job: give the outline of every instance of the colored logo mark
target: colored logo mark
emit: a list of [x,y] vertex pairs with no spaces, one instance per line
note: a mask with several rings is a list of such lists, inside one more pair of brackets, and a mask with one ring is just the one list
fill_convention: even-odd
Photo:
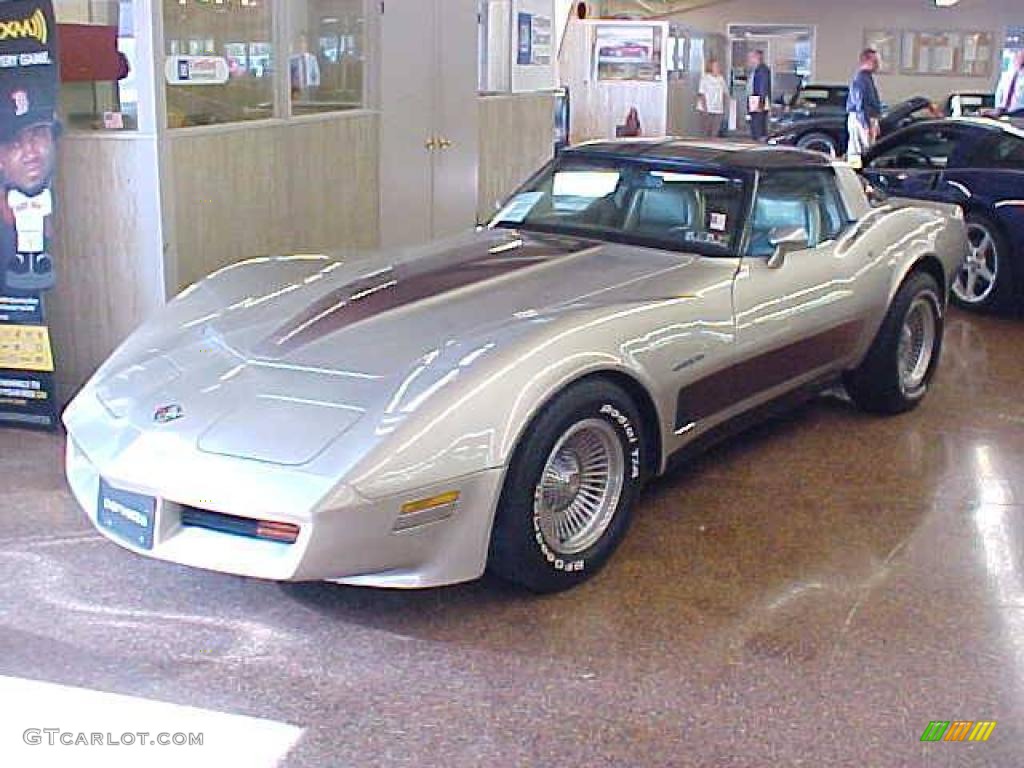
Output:
[[930,721],[921,737],[921,742],[962,742],[966,741],[975,742],[987,742],[997,723],[993,721]]
[[46,17],[42,10],[38,9],[29,19],[0,21],[0,41],[11,39],[33,39],[45,45],[48,39],[49,33]]
[[154,414],[154,421],[158,424],[168,424],[184,417],[184,410],[180,405],[174,404],[157,408]]

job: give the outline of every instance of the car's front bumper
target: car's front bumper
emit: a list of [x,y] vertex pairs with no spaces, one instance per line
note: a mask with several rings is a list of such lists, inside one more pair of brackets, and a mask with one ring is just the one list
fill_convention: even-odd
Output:
[[[282,502],[291,494],[266,484],[284,482],[275,469],[250,462],[239,463],[236,476],[221,475],[225,484],[218,489],[218,500],[199,490],[194,496],[180,491],[181,485],[161,480],[172,475],[171,469],[155,460],[114,463],[102,470],[69,433],[67,448],[67,477],[75,497],[99,531],[119,545],[142,555],[180,564],[244,576],[281,581],[325,580],[370,586],[410,588],[450,584],[478,578],[484,571],[492,522],[503,474],[500,469],[489,470],[387,499],[367,500],[345,486],[331,490],[312,508],[305,506],[302,493],[294,493],[295,506]],[[105,528],[98,520],[101,473],[103,480],[117,489],[156,498],[152,549],[142,549]],[[187,508],[294,525],[300,530],[294,543],[279,542],[183,524],[182,513]],[[403,505],[455,491],[459,500],[445,508],[403,514]],[[284,484],[294,492],[305,478],[307,488],[317,485],[313,478],[294,477]],[[315,497],[320,489],[313,488],[307,498]],[[251,501],[258,495],[263,500],[258,506]]]

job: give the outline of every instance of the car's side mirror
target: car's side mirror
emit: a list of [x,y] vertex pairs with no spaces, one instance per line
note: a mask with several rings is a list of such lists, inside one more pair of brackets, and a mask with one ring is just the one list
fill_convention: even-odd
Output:
[[784,264],[786,259],[790,254],[808,249],[809,236],[806,229],[802,227],[793,227],[791,228],[781,228],[773,231],[771,238],[771,244],[773,248],[773,254],[768,258],[767,266],[774,269],[779,268]]

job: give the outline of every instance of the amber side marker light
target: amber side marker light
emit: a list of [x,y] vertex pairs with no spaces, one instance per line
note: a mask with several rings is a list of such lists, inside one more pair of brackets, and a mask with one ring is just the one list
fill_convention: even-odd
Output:
[[412,501],[402,505],[401,512],[392,529],[395,533],[419,528],[446,520],[454,515],[460,495],[459,491],[450,491],[427,498]]
[[406,515],[414,514],[434,509],[451,505],[458,501],[461,492],[455,491],[451,491],[427,498],[406,503],[401,507],[401,514]]

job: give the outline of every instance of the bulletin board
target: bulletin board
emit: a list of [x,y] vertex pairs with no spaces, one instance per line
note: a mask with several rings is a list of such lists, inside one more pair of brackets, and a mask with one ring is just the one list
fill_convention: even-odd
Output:
[[864,38],[864,48],[878,51],[880,59],[879,74],[894,74],[898,72],[901,60],[900,56],[902,36],[900,30],[866,30]]
[[975,77],[991,77],[994,51],[994,37],[992,33],[976,31],[903,31],[902,36],[900,70],[902,74]]

